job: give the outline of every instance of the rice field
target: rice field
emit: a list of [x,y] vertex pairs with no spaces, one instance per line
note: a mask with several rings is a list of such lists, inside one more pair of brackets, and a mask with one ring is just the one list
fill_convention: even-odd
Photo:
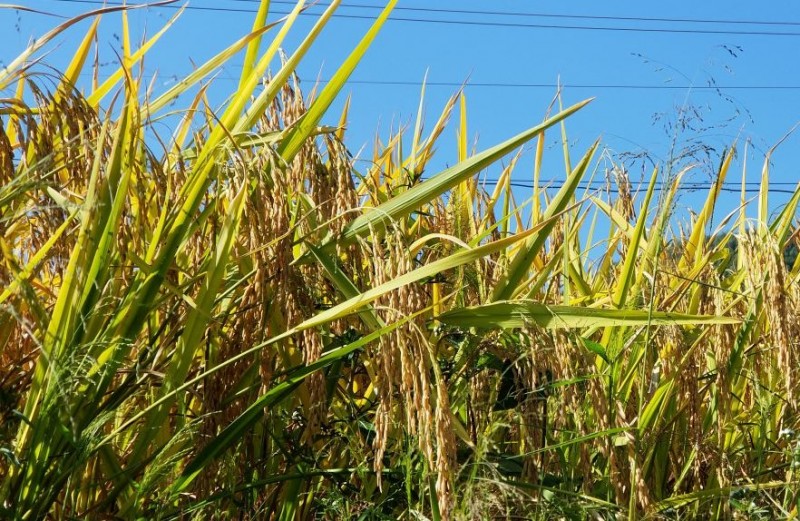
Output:
[[[357,162],[347,144],[348,111],[332,114],[331,106],[397,2],[392,0],[329,82],[310,94],[300,89],[295,70],[340,3],[334,0],[299,46],[281,58],[280,51],[305,2],[276,24],[266,25],[269,2],[263,0],[250,32],[167,90],[149,89],[139,66],[162,31],[138,47],[131,44],[125,7],[106,7],[86,14],[92,25],[68,66],[57,74],[36,72],[35,59],[78,18],[54,28],[0,72],[0,517],[11,519],[432,519],[795,519],[798,514],[800,338],[799,187],[782,206],[770,205],[769,163],[731,170],[738,144],[731,143],[700,208],[684,213],[674,204],[693,165],[659,164],[641,184],[603,154],[602,142],[580,152],[569,148],[564,122],[579,117],[588,100],[564,107],[560,98],[528,130],[476,152],[467,141],[467,102],[456,91],[430,130],[418,123],[365,153],[368,162]],[[76,88],[80,75],[97,71],[94,38],[102,15],[123,23],[121,66],[107,80]],[[717,210],[722,186],[750,168],[761,172],[761,193],[721,218]],[[243,54],[242,76],[222,109],[210,110],[206,92],[214,70]],[[540,178],[546,135],[563,139],[565,172],[560,188],[546,188]],[[445,131],[458,131],[457,162],[440,172],[431,171],[438,141]],[[529,192],[511,188],[521,148],[528,143],[534,152],[534,184]],[[481,175],[505,158],[497,184],[481,183]],[[170,134],[153,122],[167,114],[178,115]],[[604,178],[605,189],[585,182]]]

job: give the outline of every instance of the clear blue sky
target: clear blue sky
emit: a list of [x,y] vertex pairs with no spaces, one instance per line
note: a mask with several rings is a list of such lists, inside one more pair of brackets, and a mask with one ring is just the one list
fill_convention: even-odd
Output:
[[[567,105],[593,95],[598,99],[567,123],[576,156],[599,136],[613,153],[649,153],[656,159],[666,157],[676,133],[664,125],[675,120],[680,108],[690,106],[701,120],[693,118],[694,129],[677,134],[679,148],[699,138],[712,149],[710,162],[717,162],[719,153],[734,141],[752,140],[749,181],[758,181],[764,152],[800,121],[800,74],[795,59],[800,42],[800,5],[790,2],[761,3],[737,1],[648,3],[627,1],[604,3],[581,1],[544,3],[518,0],[400,0],[397,11],[351,79],[358,81],[420,82],[428,70],[430,82],[459,83],[467,79],[470,133],[483,149],[541,121],[555,88],[505,85],[555,84],[559,79],[568,86],[564,92]],[[146,58],[146,71],[158,72],[165,89],[173,75],[181,76],[248,31],[257,5],[253,0],[191,0],[189,7],[231,10],[189,9]],[[353,94],[348,140],[353,150],[370,143],[377,130],[385,137],[392,124],[412,122],[419,102],[419,86],[353,83],[342,94]],[[334,19],[299,70],[306,84],[332,73],[370,25],[369,17],[378,15],[381,0],[345,0],[339,16]],[[58,22],[54,17],[0,9],[0,26],[4,43],[0,59],[7,63],[33,38]],[[776,153],[771,178],[776,183],[797,182],[800,135],[791,136]],[[152,34],[174,13],[174,9],[154,8],[132,13],[133,35]],[[69,16],[98,6],[94,3],[71,0],[18,0],[19,4]],[[119,14],[104,19],[101,51],[107,61],[114,61],[120,29]],[[46,61],[56,66],[63,65],[88,24],[73,28]],[[427,116],[431,123],[455,87],[431,85],[426,96]],[[554,146],[546,157],[544,178],[563,178],[564,172],[560,149]],[[455,159],[454,125],[439,150],[439,166]],[[237,75],[235,64],[222,71],[215,94],[221,100]],[[289,52],[315,18],[304,16],[288,46]],[[591,16],[684,19],[671,21],[582,18]],[[689,180],[707,182],[709,170],[699,167]],[[275,14],[287,12],[292,2],[272,2]],[[515,178],[530,180],[530,170],[523,164]],[[683,204],[692,206],[697,197],[686,193]],[[439,23],[405,20],[401,18],[468,23]],[[476,14],[462,11],[508,12],[514,14]],[[678,87],[672,89],[650,88],[623,88],[619,86]],[[721,90],[702,90],[713,80]],[[731,181],[739,181],[741,168],[731,173]],[[734,87],[797,87],[793,88],[743,89]],[[577,29],[573,27],[613,28],[626,30]],[[781,35],[741,34],[746,33],[794,33]],[[731,208],[739,194],[731,194]]]

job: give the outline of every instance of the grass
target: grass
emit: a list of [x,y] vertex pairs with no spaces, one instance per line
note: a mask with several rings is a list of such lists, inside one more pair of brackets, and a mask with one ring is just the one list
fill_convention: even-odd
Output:
[[[0,281],[0,515],[10,518],[527,519],[768,519],[797,517],[799,448],[797,404],[799,264],[796,258],[798,190],[781,209],[769,206],[769,161],[764,166],[755,219],[746,218],[750,201],[712,228],[717,203],[736,150],[727,151],[701,209],[688,220],[674,209],[687,170],[663,164],[639,188],[614,164],[608,177],[615,190],[582,190],[580,184],[601,174],[596,143],[572,163],[564,124],[589,101],[560,109],[526,131],[482,152],[470,153],[467,141],[467,105],[461,92],[454,95],[429,133],[422,132],[422,111],[409,137],[399,132],[377,147],[367,170],[360,170],[346,148],[345,113],[331,116],[328,110],[395,5],[390,3],[329,82],[312,97],[302,95],[294,71],[338,5],[335,0],[294,52],[278,62],[278,52],[304,4],[275,24],[265,26],[270,2],[263,1],[251,31],[164,93],[146,90],[139,66],[163,30],[134,50],[124,7],[108,7],[88,14],[90,30],[62,75],[38,74],[34,61],[75,19],[58,26],[0,72]],[[99,66],[90,59],[101,14],[121,17],[124,43],[118,72],[85,90],[76,90],[78,76]],[[478,183],[480,173],[528,143],[536,144],[533,192],[524,196],[510,188],[517,154],[488,192]],[[206,94],[213,71],[241,52],[246,56],[239,84],[223,107],[211,110]],[[562,132],[567,179],[557,192],[539,184],[545,133]],[[435,144],[453,118],[458,118],[458,164],[429,175]],[[175,112],[175,101],[183,104],[171,136],[162,136],[152,123]]]

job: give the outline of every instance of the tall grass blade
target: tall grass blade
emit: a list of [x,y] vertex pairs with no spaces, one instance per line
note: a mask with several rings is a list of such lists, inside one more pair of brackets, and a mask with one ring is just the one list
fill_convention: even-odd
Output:
[[549,329],[565,329],[648,325],[672,325],[735,324],[741,321],[732,317],[695,315],[667,312],[655,312],[651,314],[646,310],[630,310],[606,309],[544,304],[539,302],[523,301],[504,301],[452,310],[436,317],[442,323],[460,327],[470,327],[486,329],[499,328],[521,328],[534,325]]

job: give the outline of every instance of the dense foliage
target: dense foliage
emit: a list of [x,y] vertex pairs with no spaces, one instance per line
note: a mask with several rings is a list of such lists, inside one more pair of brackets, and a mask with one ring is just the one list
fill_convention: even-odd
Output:
[[[764,168],[761,195],[712,227],[715,209],[736,148],[727,151],[704,203],[691,218],[673,213],[677,196],[690,167],[664,163],[636,188],[624,168],[596,158],[597,143],[573,164],[563,128],[565,180],[557,190],[540,186],[545,130],[553,131],[587,102],[578,103],[499,145],[474,154],[468,148],[466,100],[457,92],[429,133],[420,124],[376,147],[366,169],[353,159],[344,142],[347,108],[336,126],[322,126],[326,112],[395,4],[391,2],[331,81],[310,98],[303,97],[293,71],[340,2],[332,4],[292,55],[278,53],[304,2],[278,24],[265,26],[269,1],[263,1],[252,31],[164,93],[144,89],[138,66],[162,32],[136,50],[130,46],[125,8],[109,7],[87,15],[92,27],[62,76],[36,73],[35,58],[76,19],[53,30],[0,73],[0,518],[385,519],[477,519],[792,518],[797,514],[800,437],[798,429],[798,321],[797,192],[778,210],[769,206],[769,163]],[[100,17],[116,12],[123,22],[122,64],[108,80],[78,91],[78,77],[88,68]],[[536,144],[533,191],[511,190],[517,155],[510,158],[495,186],[483,188],[479,174],[529,141]],[[246,55],[241,80],[222,110],[211,111],[206,96],[209,75],[240,51]],[[454,112],[459,114],[457,164],[439,173],[428,172],[435,145]],[[185,102],[171,136],[162,136],[153,121],[175,112],[174,100]],[[607,189],[591,190],[582,182],[605,175]],[[757,219],[746,219],[748,204],[757,204]]]

